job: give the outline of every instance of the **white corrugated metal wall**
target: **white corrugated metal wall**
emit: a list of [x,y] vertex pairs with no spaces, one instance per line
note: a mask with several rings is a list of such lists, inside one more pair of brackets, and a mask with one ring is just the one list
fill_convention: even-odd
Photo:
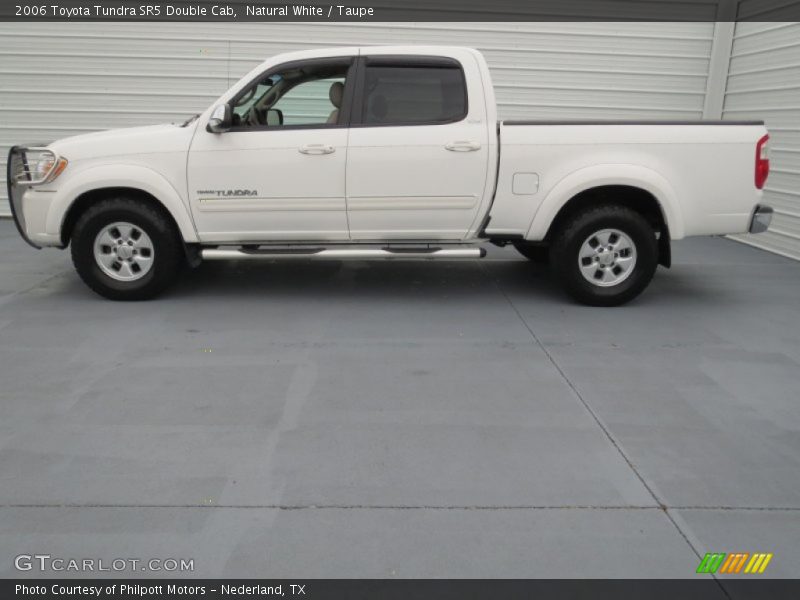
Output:
[[[339,45],[404,44],[450,44],[474,46],[484,51],[492,69],[502,118],[597,117],[701,118],[702,114],[714,23],[539,23],[276,24],[270,23],[0,23],[0,152],[4,163],[10,144],[44,142],[85,131],[180,120],[207,107],[232,83],[269,55],[289,50]],[[3,199],[0,210],[8,211]]]
[[753,118],[764,119],[770,132],[771,171],[766,188],[766,203],[774,207],[775,215],[769,231],[757,236],[735,236],[747,243],[800,260],[800,23],[738,23],[735,30],[723,111],[723,118]]
[[[0,23],[0,162],[13,143],[43,142],[86,131],[179,120],[206,107],[232,83],[266,57],[279,52],[312,47],[406,43],[456,44],[477,47],[487,56],[495,82],[501,118],[702,118],[709,82],[715,23],[537,23],[276,24],[272,23]],[[743,236],[746,241],[800,259],[800,23],[737,23],[729,61],[715,61],[728,71],[722,118],[765,118],[772,133],[772,173],[768,185],[768,201],[778,210],[772,231],[757,237]],[[6,214],[5,181],[1,184],[0,214]]]

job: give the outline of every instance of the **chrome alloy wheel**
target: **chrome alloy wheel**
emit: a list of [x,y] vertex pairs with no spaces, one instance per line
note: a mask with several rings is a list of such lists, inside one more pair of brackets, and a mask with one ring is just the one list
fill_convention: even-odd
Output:
[[138,226],[125,222],[115,222],[101,229],[94,241],[94,257],[97,264],[104,273],[115,280],[127,282],[135,281],[145,276],[152,267],[154,259],[154,251],[153,244],[149,236]]
[[585,279],[594,285],[601,287],[609,287],[617,285],[626,280],[632,273],[636,264],[636,246],[628,235],[617,229],[602,229],[588,236],[580,248],[578,259],[579,269]]

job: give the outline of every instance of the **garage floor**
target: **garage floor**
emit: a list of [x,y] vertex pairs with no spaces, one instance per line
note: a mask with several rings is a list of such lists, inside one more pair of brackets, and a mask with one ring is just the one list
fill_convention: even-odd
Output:
[[113,303],[94,296],[73,273],[67,252],[31,250],[19,239],[11,221],[1,221],[0,237],[0,578],[25,575],[14,570],[13,557],[28,552],[71,558],[194,558],[194,577],[691,577],[705,552],[774,552],[767,576],[798,576],[800,567],[800,264],[720,238],[675,243],[673,270],[660,270],[647,293],[626,308],[598,309],[578,306],[565,299],[545,271],[527,263],[509,249],[492,249],[488,260],[477,262],[290,262],[267,264],[208,264],[186,275],[167,297],[148,303]]

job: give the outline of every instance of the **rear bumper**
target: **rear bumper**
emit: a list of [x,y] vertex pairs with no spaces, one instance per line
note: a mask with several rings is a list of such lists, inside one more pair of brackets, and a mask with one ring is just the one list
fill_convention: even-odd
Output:
[[750,220],[749,231],[751,233],[761,233],[767,230],[771,222],[774,210],[771,207],[762,205],[757,205]]

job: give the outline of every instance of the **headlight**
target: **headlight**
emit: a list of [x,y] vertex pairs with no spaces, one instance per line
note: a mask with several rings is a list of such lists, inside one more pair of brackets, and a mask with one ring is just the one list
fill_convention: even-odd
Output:
[[15,182],[30,185],[37,185],[51,182],[59,176],[64,170],[68,163],[67,159],[58,156],[50,150],[45,148],[27,148],[24,152],[23,159],[14,179]]

